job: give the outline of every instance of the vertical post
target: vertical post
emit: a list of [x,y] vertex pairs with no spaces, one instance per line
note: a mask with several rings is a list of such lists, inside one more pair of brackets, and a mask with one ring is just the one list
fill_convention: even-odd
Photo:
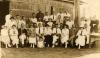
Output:
[[74,0],[74,4],[75,14],[75,19],[74,20],[76,28],[77,27],[79,27],[80,23],[80,9],[79,4],[80,6],[80,0]]

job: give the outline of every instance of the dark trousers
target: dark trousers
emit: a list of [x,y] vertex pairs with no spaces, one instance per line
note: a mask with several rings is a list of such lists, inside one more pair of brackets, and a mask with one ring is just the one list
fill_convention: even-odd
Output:
[[45,47],[48,47],[49,44],[49,47],[52,47],[52,42],[53,40],[52,35],[47,35],[46,34],[44,42],[45,40],[46,44],[45,42]]

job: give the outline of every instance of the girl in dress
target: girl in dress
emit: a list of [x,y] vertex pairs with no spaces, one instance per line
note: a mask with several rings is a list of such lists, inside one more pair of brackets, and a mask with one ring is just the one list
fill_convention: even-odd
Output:
[[32,48],[34,48],[36,44],[36,28],[30,28],[29,31],[29,39],[28,37],[29,41],[29,45],[30,44]]
[[13,47],[15,44],[17,49],[18,47],[19,42],[18,35],[18,31],[15,25],[13,25],[11,29],[9,31],[10,37],[12,41]]
[[61,37],[61,43],[64,44],[65,44],[65,48],[67,48],[67,46],[69,38],[69,30],[67,25],[66,24],[62,30]]
[[10,44],[10,40],[8,31],[7,26],[4,26],[3,24],[1,31],[1,41],[5,44],[6,48],[11,47]]
[[37,37],[38,41],[37,39],[38,43],[37,41],[37,47],[40,48],[44,48],[44,36],[42,34],[38,39]]
[[85,30],[82,26],[81,28],[78,32],[77,34],[78,38],[76,40],[76,47],[77,45],[79,50],[81,47],[81,46],[85,46],[85,44],[86,32],[87,32],[86,29]]

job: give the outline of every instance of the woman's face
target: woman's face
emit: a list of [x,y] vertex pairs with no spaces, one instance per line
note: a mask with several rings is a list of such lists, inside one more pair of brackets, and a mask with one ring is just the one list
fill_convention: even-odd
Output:
[[60,16],[59,14],[58,19],[61,19],[61,15]]

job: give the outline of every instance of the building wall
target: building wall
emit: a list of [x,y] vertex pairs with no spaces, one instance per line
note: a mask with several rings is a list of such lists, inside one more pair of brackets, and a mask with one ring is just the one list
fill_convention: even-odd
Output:
[[31,15],[33,12],[37,13],[39,9],[40,10],[44,13],[47,12],[49,12],[50,14],[51,8],[52,5],[54,8],[55,13],[57,13],[61,10],[62,11],[68,11],[72,16],[73,18],[73,4],[69,3],[62,2],[51,0],[10,0],[10,10],[13,10],[14,15],[17,15],[18,13],[18,15],[31,17]]

